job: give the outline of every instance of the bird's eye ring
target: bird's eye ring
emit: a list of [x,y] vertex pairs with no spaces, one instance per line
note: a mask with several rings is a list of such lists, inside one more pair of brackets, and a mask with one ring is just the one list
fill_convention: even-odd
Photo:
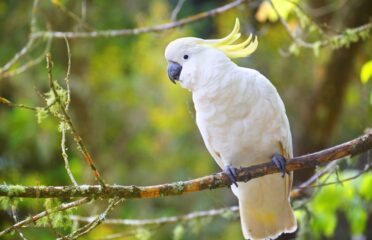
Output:
[[184,55],[183,58],[184,59],[186,60],[190,57],[188,55]]

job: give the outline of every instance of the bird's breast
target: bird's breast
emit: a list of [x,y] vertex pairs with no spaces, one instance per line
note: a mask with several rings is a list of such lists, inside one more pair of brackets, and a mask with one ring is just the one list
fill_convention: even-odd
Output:
[[[276,149],[277,141],[278,127],[275,123],[277,116],[270,109],[270,103],[256,90],[249,87],[247,82],[242,84],[237,82],[235,87],[228,89],[224,89],[217,94],[205,95],[192,94],[196,111],[196,121],[203,138],[208,149],[214,157],[219,156],[225,161],[236,166],[246,166],[267,161],[272,152],[267,149]],[[215,159],[218,163],[223,160]]]

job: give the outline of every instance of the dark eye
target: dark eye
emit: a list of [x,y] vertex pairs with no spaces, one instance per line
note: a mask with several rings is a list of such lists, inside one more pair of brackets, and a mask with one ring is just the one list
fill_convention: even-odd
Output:
[[186,60],[190,57],[188,55],[184,55],[183,58],[184,59]]

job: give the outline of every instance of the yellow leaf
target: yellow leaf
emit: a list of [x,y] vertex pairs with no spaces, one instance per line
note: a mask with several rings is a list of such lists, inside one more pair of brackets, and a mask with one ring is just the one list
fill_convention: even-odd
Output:
[[[255,16],[257,21],[262,22],[271,21],[269,22],[274,22],[278,20],[278,17],[276,13],[269,2],[267,1],[263,1],[265,2],[262,2]],[[272,0],[272,2],[275,7],[283,19],[287,20],[290,13],[293,9],[298,1],[299,0],[295,0],[291,2],[290,2],[286,0]]]
[[57,5],[57,6],[60,5],[61,5],[61,4],[60,0],[51,0],[52,4]]
[[363,64],[360,75],[361,81],[365,85],[372,76],[372,60],[371,60],[369,61],[364,64]]

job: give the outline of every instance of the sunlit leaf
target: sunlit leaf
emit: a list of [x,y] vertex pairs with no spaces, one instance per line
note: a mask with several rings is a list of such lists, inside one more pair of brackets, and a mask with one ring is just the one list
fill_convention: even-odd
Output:
[[368,173],[361,177],[360,189],[360,193],[362,197],[366,198],[368,201],[372,201],[372,173]]
[[181,224],[179,224],[174,228],[173,233],[173,240],[179,240],[183,239],[184,233],[185,235],[185,230],[183,225]]
[[363,64],[362,69],[361,67],[360,78],[362,83],[365,84],[367,83],[372,76],[372,60],[369,61]]
[[366,211],[365,210],[363,205],[354,205],[353,207],[349,207],[346,214],[349,222],[351,226],[351,231],[353,235],[358,235],[363,233],[365,229],[367,221],[368,215]]
[[[274,22],[278,20],[278,16],[275,11],[272,7],[270,3],[271,2],[265,1],[263,2],[262,2],[255,16],[257,20],[257,21],[262,22],[271,21],[269,22]],[[293,9],[298,1],[297,0],[289,2],[290,1],[280,0],[272,0],[272,2],[275,7],[281,16],[286,20],[287,20],[290,13]]]

